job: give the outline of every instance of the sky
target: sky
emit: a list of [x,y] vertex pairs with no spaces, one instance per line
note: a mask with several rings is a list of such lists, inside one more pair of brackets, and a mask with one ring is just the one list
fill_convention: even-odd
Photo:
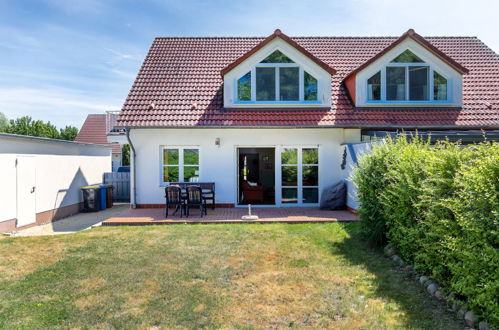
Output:
[[499,0],[452,1],[426,0],[411,1],[397,0],[331,0],[327,1],[233,0],[143,0],[139,1],[117,0],[0,0],[0,110],[10,119],[26,115],[52,123],[59,127],[70,125],[80,128],[88,114],[120,109],[155,36],[269,36],[277,27],[290,36],[399,36],[410,28],[424,36],[476,36],[499,54]]

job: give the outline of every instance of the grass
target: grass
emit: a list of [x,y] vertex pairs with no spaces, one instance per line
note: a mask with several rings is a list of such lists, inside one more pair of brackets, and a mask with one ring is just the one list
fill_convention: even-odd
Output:
[[394,268],[380,253],[365,246],[358,238],[357,223],[343,224],[206,225],[191,225],[136,227],[105,227],[72,235],[0,239],[0,328],[269,328],[335,328],[339,329],[420,328],[462,329],[463,325],[433,299],[429,298],[407,274]]

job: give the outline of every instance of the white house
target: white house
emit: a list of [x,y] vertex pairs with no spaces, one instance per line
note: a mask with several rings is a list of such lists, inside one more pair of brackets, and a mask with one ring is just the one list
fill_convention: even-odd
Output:
[[499,84],[486,84],[492,80],[498,81],[499,57],[477,38],[457,37],[421,37],[411,29],[400,37],[289,37],[277,30],[267,38],[242,37],[226,38],[156,38],[139,72],[117,120],[117,127],[125,128],[132,151],[132,204],[138,207],[155,207],[164,205],[164,187],[173,182],[214,182],[216,186],[216,202],[218,206],[232,207],[249,203],[276,206],[317,206],[323,189],[345,178],[342,166],[345,144],[363,142],[367,130],[433,130],[445,135],[451,129],[462,133],[472,129],[496,130],[499,126]]

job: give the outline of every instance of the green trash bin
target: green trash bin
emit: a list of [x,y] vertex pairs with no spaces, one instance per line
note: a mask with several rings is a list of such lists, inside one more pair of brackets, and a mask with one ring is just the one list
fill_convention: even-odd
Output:
[[100,207],[100,187],[98,186],[86,186],[80,188],[83,194],[83,212],[95,212],[99,211]]

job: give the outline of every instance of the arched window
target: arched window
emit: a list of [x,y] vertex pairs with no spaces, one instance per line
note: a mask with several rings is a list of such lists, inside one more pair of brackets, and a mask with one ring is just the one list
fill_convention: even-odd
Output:
[[318,79],[312,75],[279,50],[276,50],[264,59],[255,65],[250,71],[246,73],[237,80],[236,93],[236,99],[238,103],[252,102],[259,103],[293,103],[298,102],[311,103],[318,102]]
[[396,57],[379,71],[367,79],[367,101],[372,102],[383,101],[395,103],[406,102],[440,102],[449,100],[448,89],[448,79],[438,72],[408,49]]

